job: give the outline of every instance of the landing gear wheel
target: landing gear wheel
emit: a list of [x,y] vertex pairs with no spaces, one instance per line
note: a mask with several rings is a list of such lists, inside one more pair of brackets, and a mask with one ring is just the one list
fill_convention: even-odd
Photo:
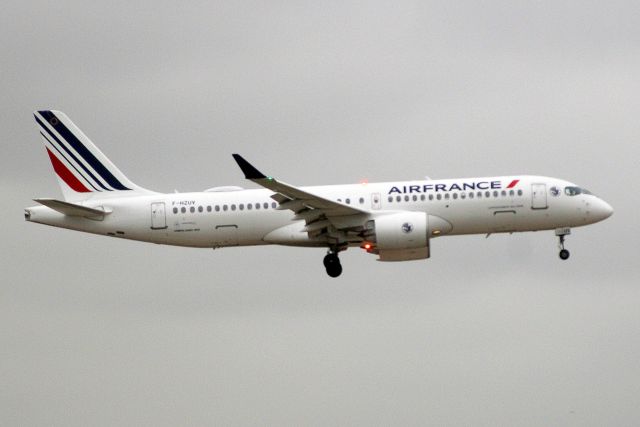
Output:
[[566,260],[570,257],[570,252],[564,248],[565,236],[566,236],[570,234],[570,229],[568,228],[559,228],[561,229],[556,229],[556,235],[558,236],[559,240],[559,246],[560,250],[559,252],[559,256],[561,260]]
[[338,256],[334,253],[329,253],[324,257],[323,262],[325,268],[329,268],[329,266],[340,262]]
[[342,267],[339,259],[337,254],[333,253],[329,253],[324,257],[323,263],[326,269],[327,274],[331,277],[335,278],[341,275],[342,271]]
[[336,278],[340,276],[342,272],[342,267],[340,263],[339,263],[332,265],[326,269],[328,275],[333,278]]

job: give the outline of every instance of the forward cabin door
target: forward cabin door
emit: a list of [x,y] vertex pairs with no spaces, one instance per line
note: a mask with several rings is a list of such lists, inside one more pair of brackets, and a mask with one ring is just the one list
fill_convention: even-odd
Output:
[[546,184],[537,184],[533,183],[532,186],[532,209],[545,209],[548,207],[547,202],[547,197]]
[[166,229],[167,227],[166,221],[165,204],[164,202],[151,203],[151,229],[157,230],[158,229]]

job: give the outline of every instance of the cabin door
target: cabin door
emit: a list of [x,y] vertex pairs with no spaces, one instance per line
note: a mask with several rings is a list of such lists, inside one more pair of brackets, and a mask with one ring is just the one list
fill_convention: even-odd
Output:
[[547,202],[547,197],[546,184],[532,184],[532,209],[545,209],[548,207]]
[[167,227],[166,221],[165,204],[164,202],[151,203],[151,229],[157,230],[158,229],[166,229]]

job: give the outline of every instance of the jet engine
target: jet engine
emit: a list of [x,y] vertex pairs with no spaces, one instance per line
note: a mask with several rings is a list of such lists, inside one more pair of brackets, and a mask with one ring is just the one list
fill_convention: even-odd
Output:
[[401,212],[387,215],[382,215],[369,222],[367,226],[369,230],[369,239],[372,243],[365,242],[364,246],[369,252],[379,254],[379,261],[399,261],[423,259],[430,257],[430,238],[448,233],[452,228],[451,224],[442,218],[422,212]]

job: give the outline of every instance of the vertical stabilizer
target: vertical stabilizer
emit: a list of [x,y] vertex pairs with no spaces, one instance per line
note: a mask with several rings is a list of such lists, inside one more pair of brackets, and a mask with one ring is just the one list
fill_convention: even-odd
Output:
[[65,200],[72,202],[96,198],[132,195],[152,194],[152,192],[136,185],[125,176],[70,119],[63,112],[50,110],[35,111],[34,116],[57,178],[61,187]]

